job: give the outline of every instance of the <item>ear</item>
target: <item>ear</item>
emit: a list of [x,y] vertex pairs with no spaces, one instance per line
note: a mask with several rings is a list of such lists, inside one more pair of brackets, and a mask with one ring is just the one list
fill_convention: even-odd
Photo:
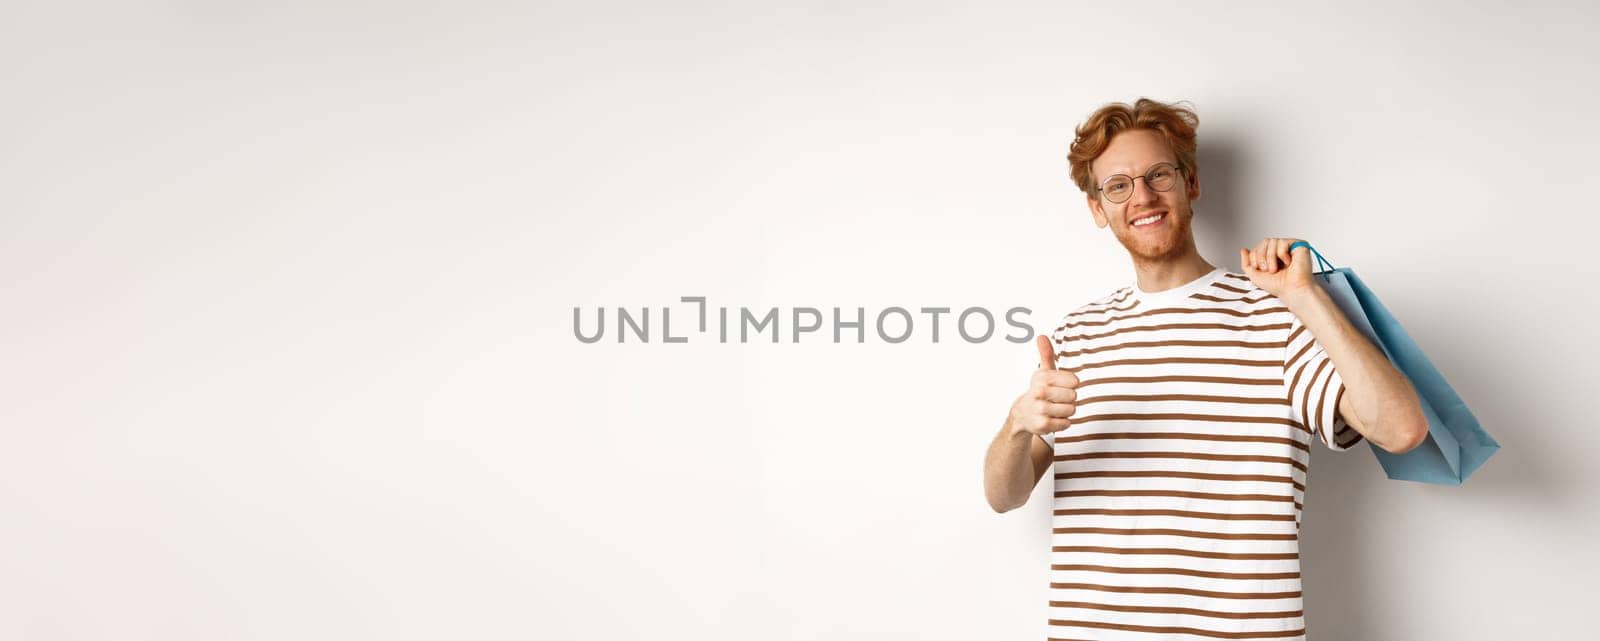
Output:
[[1193,167],[1187,174],[1186,189],[1189,201],[1195,201],[1199,199],[1201,195],[1198,167]]
[[1093,195],[1086,194],[1086,198],[1087,204],[1098,228],[1106,228],[1109,222],[1101,204],[1101,200]]

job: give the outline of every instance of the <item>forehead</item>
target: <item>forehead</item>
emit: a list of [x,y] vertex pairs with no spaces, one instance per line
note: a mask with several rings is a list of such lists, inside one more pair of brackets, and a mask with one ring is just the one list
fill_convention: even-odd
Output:
[[1131,175],[1142,174],[1148,167],[1161,162],[1176,163],[1176,158],[1163,136],[1159,132],[1141,129],[1123,131],[1114,136],[1103,153],[1091,163],[1092,174],[1097,177],[1103,177],[1121,173]]

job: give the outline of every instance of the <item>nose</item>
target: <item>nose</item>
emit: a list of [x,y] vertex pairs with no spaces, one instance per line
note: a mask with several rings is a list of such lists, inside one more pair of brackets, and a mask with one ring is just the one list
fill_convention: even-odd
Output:
[[1143,177],[1138,177],[1133,180],[1133,192],[1130,197],[1129,203],[1141,203],[1139,204],[1153,203],[1158,199],[1157,192],[1149,187],[1147,179]]

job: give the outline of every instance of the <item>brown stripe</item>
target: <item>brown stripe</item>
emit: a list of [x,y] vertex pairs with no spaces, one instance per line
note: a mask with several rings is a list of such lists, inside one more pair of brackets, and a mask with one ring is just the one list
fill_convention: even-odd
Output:
[[1057,462],[1076,460],[1107,459],[1180,459],[1218,461],[1257,462],[1279,464],[1288,464],[1304,473],[1308,471],[1305,464],[1291,458],[1265,455],[1221,454],[1171,451],[1113,451],[1055,455],[1053,460]]
[[1309,361],[1301,363],[1300,367],[1296,369],[1294,376],[1291,379],[1287,388],[1287,398],[1292,399],[1292,396],[1305,369],[1309,362]]
[[1242,294],[1248,294],[1251,290],[1236,287],[1223,283],[1213,283],[1213,287],[1227,291]]
[[1336,435],[1335,440],[1340,449],[1347,449],[1360,442],[1363,437],[1358,433],[1352,431],[1349,439],[1347,440],[1343,437]]
[[1067,323],[1056,329],[1062,329],[1081,326],[1103,326],[1120,321],[1164,313],[1217,313],[1241,318],[1289,311],[1285,306],[1275,306],[1246,312],[1225,308],[1160,308],[1123,316],[1109,318],[1102,321],[1086,321],[1075,323]]
[[1215,302],[1241,302],[1254,304],[1274,297],[1270,294],[1266,294],[1255,299],[1235,298],[1225,298],[1212,296],[1200,293],[1190,294],[1190,298]]
[[1292,514],[1234,514],[1164,509],[1113,509],[1083,508],[1081,509],[1058,509],[1053,511],[1054,516],[1094,515],[1109,516],[1164,516],[1218,520],[1263,521],[1293,521],[1297,518]]
[[1140,440],[1192,440],[1226,442],[1248,442],[1287,445],[1309,452],[1310,448],[1307,444],[1289,438],[1266,436],[1177,432],[1100,432],[1076,436],[1068,436],[1056,435],[1055,443],[1066,443],[1121,439]]
[[1159,471],[1096,471],[1055,473],[1054,480],[1068,480],[1078,478],[1186,478],[1204,480],[1239,481],[1250,481],[1280,483],[1288,482],[1297,490],[1304,491],[1304,485],[1288,476],[1219,474],[1161,470]]
[[1229,273],[1224,274],[1225,277],[1233,279],[1247,283],[1251,283],[1250,279],[1246,276]]
[[[1364,436],[1346,422],[1341,429],[1336,432],[1334,440],[1340,448],[1347,448],[1361,441]],[[1345,388],[1341,387],[1338,395],[1341,399]],[[1348,436],[1348,441],[1344,438]]]
[[1189,346],[1198,347],[1232,347],[1255,348],[1272,348],[1281,349],[1286,347],[1287,343],[1283,342],[1259,342],[1216,340],[1192,340],[1179,339],[1175,340],[1131,342],[1088,348],[1076,351],[1058,352],[1058,356],[1065,356],[1070,357],[1113,350],[1143,347]]
[[[1085,309],[1076,311],[1068,314],[1065,318],[1071,318],[1082,317],[1089,314],[1125,311],[1137,308],[1141,303],[1137,300],[1123,307],[1117,307],[1113,305],[1095,309]],[[1065,327],[1071,326],[1069,323],[1062,326]]]
[[1141,377],[1135,376],[1111,377],[1095,379],[1080,379],[1078,387],[1083,387],[1097,384],[1112,383],[1157,383],[1172,382],[1213,383],[1237,385],[1248,385],[1271,386],[1282,385],[1282,380],[1277,378],[1259,379],[1231,377],[1201,376],[1189,375],[1170,375]]
[[[1291,346],[1299,336],[1307,330],[1306,326],[1302,325],[1287,337],[1285,341],[1286,347]],[[1302,347],[1293,357],[1285,361],[1284,369],[1285,373],[1291,365],[1307,350],[1313,341],[1308,341],[1306,346]]]
[[1239,573],[1213,572],[1180,568],[1131,568],[1112,566],[1081,564],[1051,564],[1051,571],[1086,571],[1119,574],[1157,574],[1191,576],[1205,578],[1247,580],[1280,580],[1300,578],[1300,572],[1262,573]]
[[1084,627],[1139,632],[1146,632],[1168,634],[1189,634],[1217,638],[1240,639],[1273,638],[1291,638],[1305,635],[1305,627],[1296,630],[1251,632],[1225,632],[1178,626],[1148,626],[1086,621],[1071,621],[1050,619],[1050,625]]
[[1173,329],[1217,329],[1235,331],[1269,331],[1289,328],[1291,323],[1278,323],[1259,325],[1233,325],[1222,323],[1172,323],[1144,326],[1138,326],[1122,328],[1098,334],[1083,334],[1077,337],[1084,340],[1093,340],[1127,332],[1158,331]]
[[[1339,437],[1346,435],[1348,431],[1353,431],[1347,419],[1339,430],[1334,435],[1334,442],[1339,443]],[[1336,412],[1338,412],[1346,388],[1342,385],[1336,395],[1336,400],[1335,404]]]
[[1065,553],[1092,553],[1126,555],[1151,555],[1184,556],[1200,558],[1232,560],[1295,560],[1299,558],[1298,553],[1227,553],[1177,548],[1128,548],[1097,546],[1053,546],[1050,551]]
[[1081,364],[1077,369],[1085,370],[1103,367],[1122,365],[1172,364],[1190,364],[1225,365],[1276,367],[1282,366],[1277,360],[1262,360],[1186,357],[1169,357],[1165,358],[1123,359]]
[[1053,601],[1049,602],[1050,607],[1093,609],[1122,612],[1139,613],[1179,614],[1217,618],[1240,619],[1297,618],[1303,616],[1303,611],[1258,612],[1230,612],[1177,607],[1133,606],[1067,601]]
[[1052,529],[1052,534],[1089,534],[1175,536],[1228,540],[1247,540],[1292,541],[1297,540],[1299,534],[1233,533],[1224,533],[1178,529],[1148,528],[1109,528],[1087,527],[1061,527]]
[[1311,391],[1315,386],[1317,379],[1321,372],[1329,364],[1330,360],[1324,359],[1320,361],[1319,365],[1308,380],[1304,393],[1301,405],[1302,416],[1302,420],[1307,427],[1314,426],[1313,433],[1322,428],[1319,416],[1316,421],[1312,421],[1308,414],[1309,404],[1309,398]]
[[1066,314],[1063,318],[1063,324],[1056,329],[1060,330],[1072,326],[1070,319],[1081,317],[1087,314],[1112,311],[1127,311],[1138,307],[1143,301],[1136,300],[1124,307],[1116,307],[1116,305],[1128,299],[1132,294],[1130,289],[1120,297],[1105,303],[1090,303],[1082,308]]
[[1310,348],[1313,344],[1312,340],[1307,342],[1292,358],[1284,363],[1284,371],[1287,372],[1289,368],[1301,358]]
[[1110,300],[1103,302],[1094,302],[1084,305],[1084,309],[1078,311],[1088,311],[1087,308],[1094,307],[1102,307],[1114,305],[1128,299],[1132,296],[1132,288],[1124,288],[1112,293]]
[[1054,492],[1054,498],[1066,498],[1096,496],[1135,497],[1167,497],[1209,500],[1261,501],[1293,502],[1297,510],[1301,508],[1300,503],[1287,495],[1261,494],[1239,494],[1194,492],[1174,490],[1128,490],[1098,489],[1094,490],[1063,490]]
[[1250,599],[1271,599],[1302,598],[1302,591],[1280,592],[1264,592],[1254,593],[1228,592],[1172,587],[1105,586],[1096,584],[1053,582],[1049,584],[1051,589],[1078,589],[1122,593],[1147,594],[1175,594],[1213,598]]
[[[1342,399],[1347,387],[1341,384],[1340,388],[1336,394],[1335,407],[1336,412],[1341,411]],[[1349,422],[1345,421],[1347,428]],[[1342,428],[1340,432],[1344,431]]]
[[[1307,327],[1302,324],[1286,338],[1286,343],[1292,344],[1299,335],[1307,331]],[[1287,325],[1292,325],[1292,323],[1288,323]]]
[[1171,394],[1149,395],[1126,394],[1085,397],[1080,397],[1073,402],[1079,406],[1096,402],[1115,401],[1187,401],[1249,404],[1282,405],[1286,406],[1290,404],[1286,398],[1263,397],[1244,397],[1186,394]]
[[[1315,410],[1315,419],[1321,424],[1324,420],[1323,416],[1324,404],[1326,397],[1326,386],[1325,384],[1323,393],[1319,394]],[[1331,385],[1333,376],[1336,372],[1336,369],[1330,371],[1330,376],[1327,384]],[[1342,393],[1342,384],[1340,390]]]
[[1084,424],[1101,421],[1114,420],[1183,420],[1236,423],[1279,424],[1293,427],[1298,425],[1291,419],[1276,417],[1263,417],[1220,415],[1209,415],[1178,413],[1117,413],[1072,418],[1072,424]]

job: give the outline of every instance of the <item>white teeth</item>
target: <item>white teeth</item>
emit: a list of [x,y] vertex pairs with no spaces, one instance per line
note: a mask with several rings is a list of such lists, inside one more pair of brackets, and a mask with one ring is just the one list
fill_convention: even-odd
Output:
[[1158,214],[1136,220],[1131,223],[1135,226],[1140,226],[1151,223],[1161,218],[1165,214]]

